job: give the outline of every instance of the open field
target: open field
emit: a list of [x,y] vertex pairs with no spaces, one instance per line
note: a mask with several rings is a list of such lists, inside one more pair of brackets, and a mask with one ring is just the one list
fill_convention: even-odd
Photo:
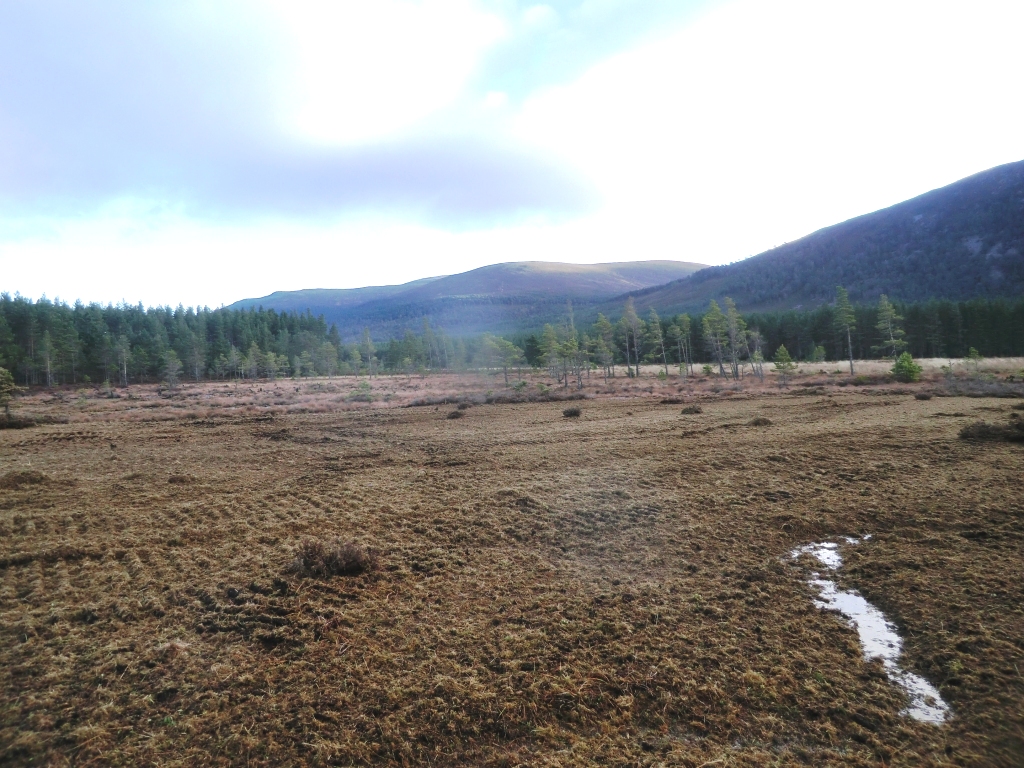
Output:
[[[502,376],[382,377],[367,390],[351,380],[196,385],[165,397],[145,386],[113,399],[88,391],[29,395],[18,409],[68,422],[0,431],[0,764],[483,765],[1021,765],[1024,750],[1024,444],[960,440],[957,431],[975,420],[1006,421],[1021,399],[912,396],[938,384],[853,386],[830,372],[844,365],[830,363],[787,390],[713,381],[590,380],[580,418],[564,419],[562,402],[484,403],[488,392],[504,393]],[[902,665],[934,683],[954,713],[938,727],[904,717],[905,697],[876,663],[864,662],[855,634],[838,615],[814,608],[809,563],[788,556],[795,546],[865,534],[873,537],[846,551],[839,584],[859,591],[895,621],[905,641]],[[288,570],[300,541],[312,538],[352,540],[378,554],[379,568],[359,575],[309,579]],[[453,405],[397,406],[447,397],[477,402],[452,420]],[[703,409],[687,416],[669,397]]]

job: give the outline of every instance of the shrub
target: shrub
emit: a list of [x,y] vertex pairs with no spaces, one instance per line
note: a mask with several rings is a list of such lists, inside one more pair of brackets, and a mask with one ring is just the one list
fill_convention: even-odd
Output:
[[925,401],[930,400],[933,396],[929,393],[916,393],[914,396],[916,400]]
[[472,407],[472,403],[466,402],[460,402],[457,407],[459,411],[464,411]]
[[297,549],[295,558],[289,568],[290,571],[300,575],[314,577],[328,577],[336,575],[355,575],[374,570],[379,563],[376,554],[353,542],[343,542],[339,539],[334,539],[328,542],[312,539],[305,539]]
[[1024,420],[1014,419],[1006,425],[992,424],[980,420],[961,429],[959,435],[961,439],[976,441],[995,441],[1024,442]]
[[903,352],[895,362],[891,371],[892,374],[897,381],[907,383],[919,381],[923,368],[914,362],[912,357],[909,352]]
[[702,371],[705,376],[711,376],[713,372],[713,367],[709,364],[704,364],[702,367]]
[[674,405],[683,403],[685,401],[681,398],[671,397],[661,399],[661,404],[669,404]]
[[567,408],[562,411],[563,417],[570,418],[577,418],[581,416],[581,408],[577,406],[573,406],[568,408]]
[[462,418],[465,414],[464,410],[456,410],[448,413],[446,419],[457,419]]
[[691,406],[684,407],[680,412],[685,415],[691,415],[703,413],[703,409],[698,405],[689,405]]
[[748,426],[769,426],[772,424],[771,420],[765,417],[756,417],[748,422]]

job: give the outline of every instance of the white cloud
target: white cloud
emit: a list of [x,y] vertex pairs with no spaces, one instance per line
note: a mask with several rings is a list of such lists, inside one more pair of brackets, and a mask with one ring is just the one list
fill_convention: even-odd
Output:
[[328,144],[348,144],[384,140],[404,132],[460,98],[482,55],[506,35],[506,24],[501,17],[485,12],[467,0],[332,2],[328,0],[287,0],[274,4],[293,43],[298,62],[292,113],[287,120],[302,138]]
[[417,223],[406,216],[359,213],[326,224],[279,220],[227,224],[199,223],[152,203],[111,206],[92,219],[0,221],[1,289],[74,298],[214,305],[286,289],[393,283],[504,261],[527,259],[580,262],[668,258],[724,264],[836,222],[904,199],[994,165],[1024,158],[1024,104],[1019,92],[1018,30],[1024,28],[1024,4],[1013,2],[836,2],[741,0],[709,12],[679,32],[597,64],[575,81],[534,94],[521,105],[502,90],[470,87],[475,65],[506,29],[494,18],[465,3],[412,5],[384,2],[288,11],[298,40],[308,41],[299,122],[309,137],[327,143],[358,142],[430,126],[456,136],[469,123],[496,142],[518,142],[571,165],[595,185],[603,201],[600,212],[565,223],[550,224],[541,217],[488,229],[450,231]]
[[960,4],[925,2],[822,3],[796,0],[783,3],[739,2],[712,13],[670,38],[605,61],[571,84],[546,91],[528,100],[515,126],[518,136],[572,162],[596,183],[608,204],[594,223],[614,220],[659,254],[715,263],[734,260],[851,216],[876,209],[991,166],[1024,157],[1024,102],[1013,97],[1020,70],[1013,41],[1024,20],[1024,5],[1003,3],[973,3],[968,14]]

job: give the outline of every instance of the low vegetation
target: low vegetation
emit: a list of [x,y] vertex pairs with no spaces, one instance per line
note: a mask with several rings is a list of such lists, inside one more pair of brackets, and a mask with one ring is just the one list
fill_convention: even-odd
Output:
[[[355,380],[181,384],[172,394],[134,385],[111,397],[99,389],[26,392],[14,409],[69,421],[0,432],[0,758],[2,764],[501,765],[1015,765],[1024,734],[1020,639],[1024,636],[1020,478],[1024,461],[1020,443],[958,439],[959,431],[980,418],[1006,426],[1020,413],[1008,399],[953,396],[918,402],[910,394],[941,389],[940,361],[922,361],[924,383],[899,384],[885,378],[891,363],[858,363],[878,384],[841,387],[848,373],[802,364],[788,390],[766,378],[655,377],[662,366],[640,367],[640,376],[584,379],[586,401],[488,403],[504,375],[373,377],[370,402],[352,402]],[[884,610],[905,638],[902,665],[934,683],[955,713],[941,728],[906,718],[904,694],[861,654],[856,633],[840,617],[815,608],[807,570],[788,555],[798,545],[867,534],[837,578]],[[703,415],[686,419],[660,401],[682,397]],[[525,393],[552,381],[524,371]],[[586,418],[562,418],[568,407],[580,407]]]
[[378,560],[376,555],[354,542],[337,539],[326,541],[315,539],[306,539],[299,544],[294,559],[288,567],[289,572],[307,577],[320,578],[335,576],[354,576],[373,570],[377,567]]

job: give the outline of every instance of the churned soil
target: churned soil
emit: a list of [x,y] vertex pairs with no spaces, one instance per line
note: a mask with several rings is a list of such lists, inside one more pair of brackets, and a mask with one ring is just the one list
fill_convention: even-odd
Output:
[[[32,401],[35,412],[69,415],[69,421],[0,432],[0,763],[65,765],[634,765],[729,766],[1021,765],[1024,753],[1024,445],[960,439],[959,429],[978,420],[1006,422],[1017,400],[949,397],[916,400],[912,390],[837,387],[745,392],[611,391],[576,403],[580,417],[564,418],[565,402],[487,403],[485,393],[458,390],[471,408],[442,403],[410,407],[412,395],[364,403],[324,385],[322,397],[303,391],[301,407],[242,407],[216,386],[166,398],[140,388],[137,409],[67,397]],[[839,587],[858,590],[895,622],[905,642],[901,665],[934,683],[954,713],[945,725],[922,724],[902,714],[907,701],[877,662],[864,661],[855,633],[839,615],[814,607],[809,563],[788,554],[802,544],[867,534],[872,538],[844,551]],[[359,569],[297,569],[295,564],[316,542],[367,558]],[[700,413],[682,414],[679,402],[700,405]]]

